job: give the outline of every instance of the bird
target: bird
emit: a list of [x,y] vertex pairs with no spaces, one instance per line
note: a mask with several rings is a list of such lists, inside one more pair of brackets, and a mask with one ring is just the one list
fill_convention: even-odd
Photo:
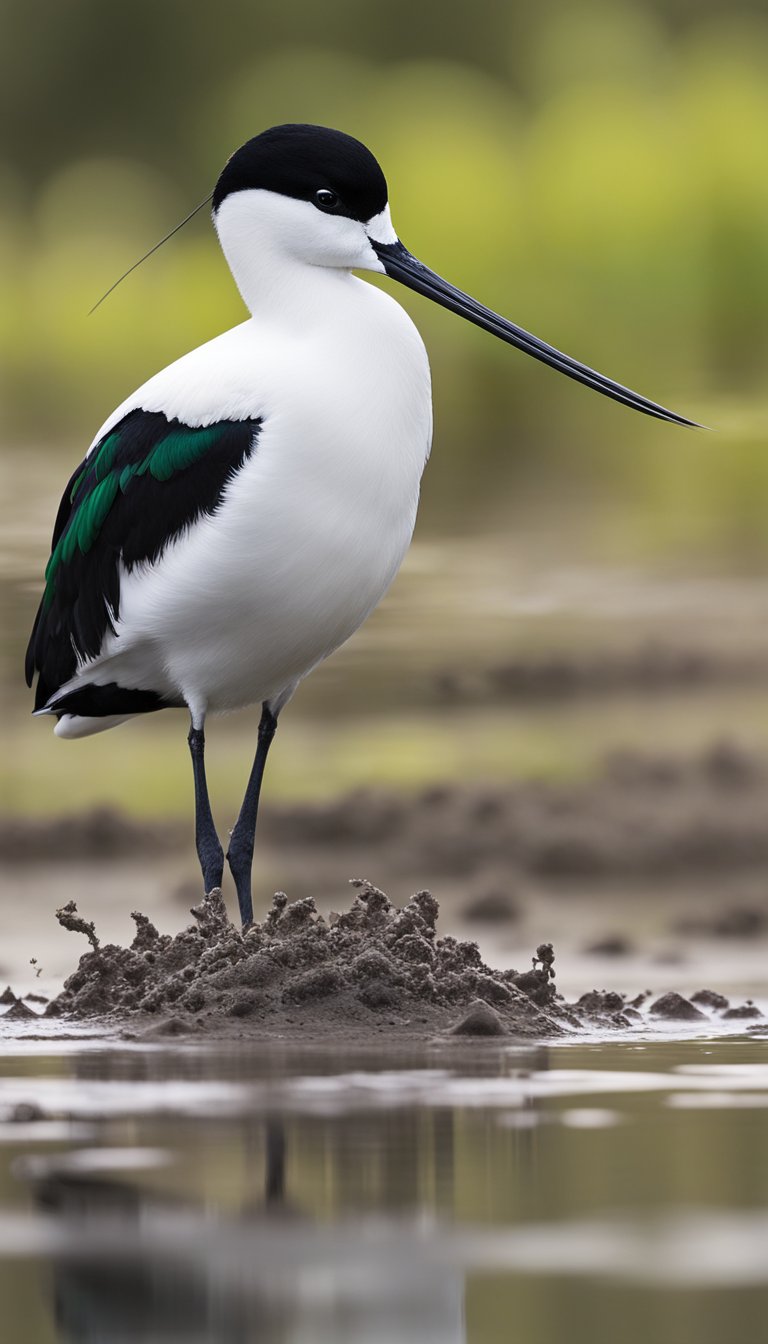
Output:
[[304,678],[352,636],[387,592],[409,548],[432,437],[431,376],[426,350],[414,322],[389,293],[354,272],[389,277],[569,377],[641,413],[682,426],[696,425],[550,346],[447,282],[410,253],[393,229],[386,176],[372,152],[350,134],[320,126],[290,123],[263,130],[230,155],[208,199],[218,240],[249,315],[244,321],[177,359],[128,396],[103,424],[64,489],[26,659],[27,685],[37,676],[34,714],[56,717],[55,735],[74,740],[167,708],[186,708],[195,800],[195,842],[205,893],[222,885],[225,856],[213,819],[204,765],[207,717],[260,704],[254,762],[226,853],[244,930],[253,922],[252,863],[263,774],[280,715]]

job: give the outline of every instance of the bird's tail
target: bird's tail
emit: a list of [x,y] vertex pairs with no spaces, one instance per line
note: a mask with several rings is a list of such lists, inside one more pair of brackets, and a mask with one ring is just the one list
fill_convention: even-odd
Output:
[[65,739],[76,739],[96,734],[118,726],[136,716],[132,715],[119,715],[95,717],[89,717],[64,713],[59,717],[54,729],[55,736]]

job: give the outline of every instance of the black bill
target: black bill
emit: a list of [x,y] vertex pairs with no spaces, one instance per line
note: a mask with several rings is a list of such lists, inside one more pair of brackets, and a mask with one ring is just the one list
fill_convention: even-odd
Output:
[[370,240],[388,276],[452,311],[569,377],[619,402],[647,415],[683,426],[701,428],[697,423],[663,407],[575,360],[485,307],[443,279],[413,256],[401,243],[383,244]]

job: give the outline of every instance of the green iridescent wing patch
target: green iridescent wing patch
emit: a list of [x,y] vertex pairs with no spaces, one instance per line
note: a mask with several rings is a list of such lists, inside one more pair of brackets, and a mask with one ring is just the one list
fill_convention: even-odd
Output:
[[78,659],[97,656],[105,633],[119,615],[119,566],[130,570],[138,564],[156,561],[166,546],[203,515],[216,512],[228,482],[256,448],[260,420],[222,421],[203,427],[188,426],[161,413],[134,410],[104,437],[72,476],[60,506],[45,575],[45,589],[27,654],[27,682],[39,671],[38,701],[45,705],[52,691],[73,673]]
[[227,436],[234,422],[220,422],[206,427],[191,427],[178,424],[173,428],[163,415],[163,435],[145,453],[142,449],[138,458],[124,463],[126,452],[134,454],[136,444],[125,421],[95,448],[86,466],[78,475],[69,495],[72,511],[68,523],[53,550],[45,572],[46,585],[44,602],[50,606],[55,588],[57,571],[72,560],[77,551],[84,556],[91,550],[119,492],[125,495],[134,480],[149,474],[156,482],[169,482],[176,474],[189,468]]

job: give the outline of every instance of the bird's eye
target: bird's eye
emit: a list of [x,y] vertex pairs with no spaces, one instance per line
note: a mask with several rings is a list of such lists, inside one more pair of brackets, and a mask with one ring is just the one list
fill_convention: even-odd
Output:
[[332,211],[339,204],[339,198],[336,192],[327,188],[321,188],[316,191],[314,197],[314,203],[320,209],[326,211]]

